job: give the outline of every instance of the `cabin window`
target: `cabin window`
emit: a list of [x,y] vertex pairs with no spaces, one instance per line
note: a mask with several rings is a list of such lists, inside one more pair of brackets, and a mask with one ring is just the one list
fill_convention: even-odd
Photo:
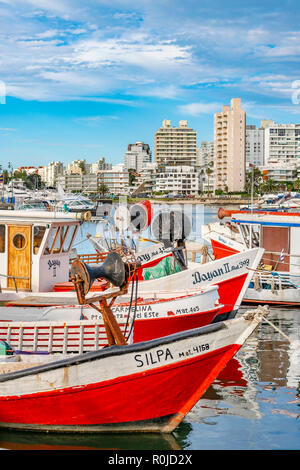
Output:
[[69,225],[65,226],[52,227],[49,234],[44,252],[44,255],[48,255],[54,253],[67,252],[71,246],[76,228],[76,226]]
[[58,235],[58,231],[60,227],[52,227],[50,230],[46,244],[46,246],[44,251],[44,255],[48,255],[50,254],[55,240],[57,235]]
[[58,230],[56,234],[55,235],[54,240],[52,246],[51,253],[56,253],[56,254],[60,252],[61,248],[61,238],[62,228],[64,227],[58,227]]
[[5,251],[5,225],[0,225],[0,253],[4,253]]
[[68,228],[67,233],[66,233],[63,245],[63,252],[68,252],[70,248],[73,241],[74,235],[76,230],[76,226],[75,225],[73,226],[70,225]]
[[33,233],[33,254],[38,254],[39,249],[41,245],[46,229],[46,227],[44,226],[34,226]]
[[251,236],[251,241],[252,239],[251,246],[252,248],[260,245],[260,227],[261,226],[252,224],[250,230],[250,226],[248,225],[241,224],[240,226],[242,235],[247,248],[250,248],[250,234]]
[[20,250],[24,248],[25,248],[27,241],[26,237],[22,234],[20,233],[18,233],[14,235],[12,241],[13,246],[17,249]]

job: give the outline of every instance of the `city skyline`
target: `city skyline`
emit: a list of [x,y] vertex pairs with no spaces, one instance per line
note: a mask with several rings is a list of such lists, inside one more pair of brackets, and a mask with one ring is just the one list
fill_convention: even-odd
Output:
[[88,1],[6,0],[0,3],[0,24],[2,48],[0,67],[0,80],[6,88],[5,103],[0,103],[0,164],[5,165],[11,161],[15,167],[30,165],[45,165],[50,161],[62,161],[66,163],[83,158],[93,162],[102,156],[115,165],[123,160],[128,144],[140,141],[147,143],[154,150],[154,135],[164,119],[169,119],[173,124],[185,119],[197,133],[198,147],[202,140],[212,141],[214,131],[214,114],[236,97],[240,97],[247,116],[247,124],[259,126],[262,119],[271,119],[278,123],[299,123],[300,106],[299,39],[299,13],[296,1],[270,2],[246,1],[242,6],[235,1],[229,2],[225,8],[222,2],[192,1],[188,0],[184,3],[176,1],[140,1],[138,5],[130,0]]

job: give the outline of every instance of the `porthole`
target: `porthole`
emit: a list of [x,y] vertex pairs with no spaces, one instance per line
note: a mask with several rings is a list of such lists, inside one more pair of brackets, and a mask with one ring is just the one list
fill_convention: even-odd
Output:
[[12,241],[13,245],[16,249],[21,250],[25,248],[27,242],[26,238],[23,234],[19,233],[18,233],[14,235]]

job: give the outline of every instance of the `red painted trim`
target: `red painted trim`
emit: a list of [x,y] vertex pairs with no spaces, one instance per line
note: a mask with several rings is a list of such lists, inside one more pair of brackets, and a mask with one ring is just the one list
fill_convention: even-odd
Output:
[[211,238],[211,243],[213,250],[214,255],[216,259],[220,259],[226,257],[239,253],[239,251],[230,247],[215,240]]
[[221,311],[223,307],[217,307],[217,308],[209,311],[185,314],[184,315],[176,314],[172,315],[170,311],[169,317],[145,319],[136,319],[133,331],[133,342],[135,343],[149,340],[169,335],[175,333],[187,330],[204,326],[210,324]]

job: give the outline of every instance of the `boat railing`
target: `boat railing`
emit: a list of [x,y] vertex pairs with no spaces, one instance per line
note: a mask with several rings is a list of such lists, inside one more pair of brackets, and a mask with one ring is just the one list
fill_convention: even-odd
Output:
[[[0,340],[6,341],[15,351],[34,351],[42,353],[77,353],[81,354],[93,350],[97,350],[107,345],[107,339],[105,326],[103,321],[99,320],[79,320],[75,321],[58,321],[20,322],[0,321]],[[121,331],[125,329],[125,324],[119,324]]]
[[282,272],[262,270],[256,270],[252,281],[255,289],[258,290],[262,288],[269,288],[273,290],[280,290],[289,288],[300,289],[300,274],[294,274]]
[[[15,291],[18,292],[17,283],[16,285],[16,280],[27,280],[31,279],[28,277],[12,276],[1,274],[0,273],[0,277],[6,278],[9,279],[13,279],[14,284],[15,288]],[[0,283],[0,293],[2,292],[1,281]]]
[[106,258],[108,253],[102,253],[96,252],[98,253],[88,254],[76,254],[76,256],[74,258],[70,257],[70,262],[71,264],[74,260],[74,259],[78,258],[82,261],[87,264],[95,264],[102,263]]

